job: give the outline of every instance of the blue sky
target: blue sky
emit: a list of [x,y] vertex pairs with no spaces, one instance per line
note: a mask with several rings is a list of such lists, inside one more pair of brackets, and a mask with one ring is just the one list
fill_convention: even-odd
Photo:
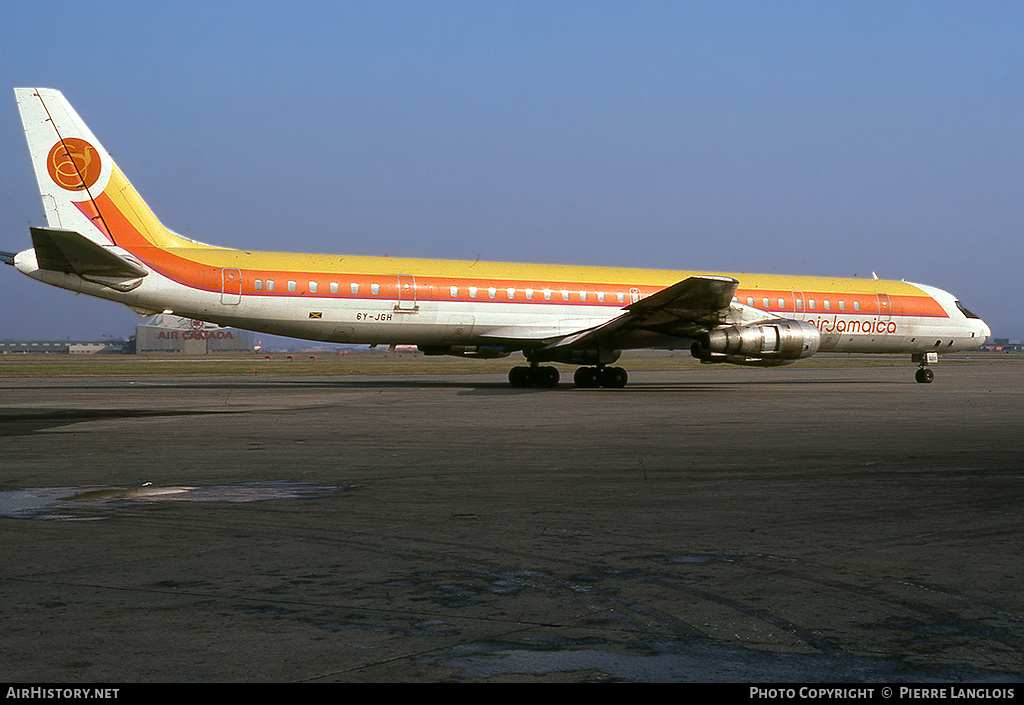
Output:
[[[948,289],[988,321],[997,337],[1024,338],[1020,291],[1024,251],[1019,234],[1024,216],[1024,4],[1008,2],[688,2],[514,1],[234,2],[9,2],[0,3],[0,72],[8,94],[0,111],[0,251],[29,247],[28,227],[44,221],[11,88],[42,85],[62,90],[166,225],[185,235],[213,244],[253,249],[826,275],[907,279]],[[122,306],[47,287],[7,267],[0,269],[0,339],[124,338],[141,319]]]

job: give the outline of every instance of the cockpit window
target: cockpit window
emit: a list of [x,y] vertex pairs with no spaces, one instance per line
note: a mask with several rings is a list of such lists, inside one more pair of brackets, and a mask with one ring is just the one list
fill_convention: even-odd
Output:
[[959,309],[967,318],[978,319],[979,317],[964,307],[958,299],[956,302],[956,305]]

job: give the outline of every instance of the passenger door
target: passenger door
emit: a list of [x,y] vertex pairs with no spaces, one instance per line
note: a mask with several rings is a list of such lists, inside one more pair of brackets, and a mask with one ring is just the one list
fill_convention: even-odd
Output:
[[236,305],[240,303],[241,297],[241,274],[239,269],[231,268],[222,268],[222,289],[221,304]]

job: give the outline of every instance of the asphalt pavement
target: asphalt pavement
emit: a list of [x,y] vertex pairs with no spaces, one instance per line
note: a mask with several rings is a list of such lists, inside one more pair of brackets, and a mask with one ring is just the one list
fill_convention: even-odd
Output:
[[0,538],[2,542],[0,672],[8,682],[658,681],[747,682],[1015,682],[1024,676],[1024,601],[1020,560],[1024,538],[1024,365],[985,363],[937,366],[933,385],[914,384],[912,366],[634,371],[626,389],[513,390],[497,375],[85,377],[0,378]]

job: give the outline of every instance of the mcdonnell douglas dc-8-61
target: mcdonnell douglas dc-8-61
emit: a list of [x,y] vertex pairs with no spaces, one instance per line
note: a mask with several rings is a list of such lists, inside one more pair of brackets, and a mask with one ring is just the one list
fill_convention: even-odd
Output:
[[573,381],[580,387],[624,387],[627,371],[614,365],[623,349],[687,349],[702,362],[760,366],[785,365],[821,352],[911,354],[918,382],[931,383],[938,354],[979,347],[990,333],[989,327],[948,292],[926,285],[875,279],[745,274],[262,252],[215,247],[170,232],[156,217],[62,94],[53,89],[19,88],[15,90],[48,226],[31,228],[32,248],[16,253],[0,253],[2,259],[34,279],[69,290],[119,302],[146,316],[161,312],[249,330],[326,342],[417,346],[424,354],[487,358],[522,352],[528,364],[512,367],[507,378],[513,387],[554,387],[560,375],[551,362],[578,365]]

